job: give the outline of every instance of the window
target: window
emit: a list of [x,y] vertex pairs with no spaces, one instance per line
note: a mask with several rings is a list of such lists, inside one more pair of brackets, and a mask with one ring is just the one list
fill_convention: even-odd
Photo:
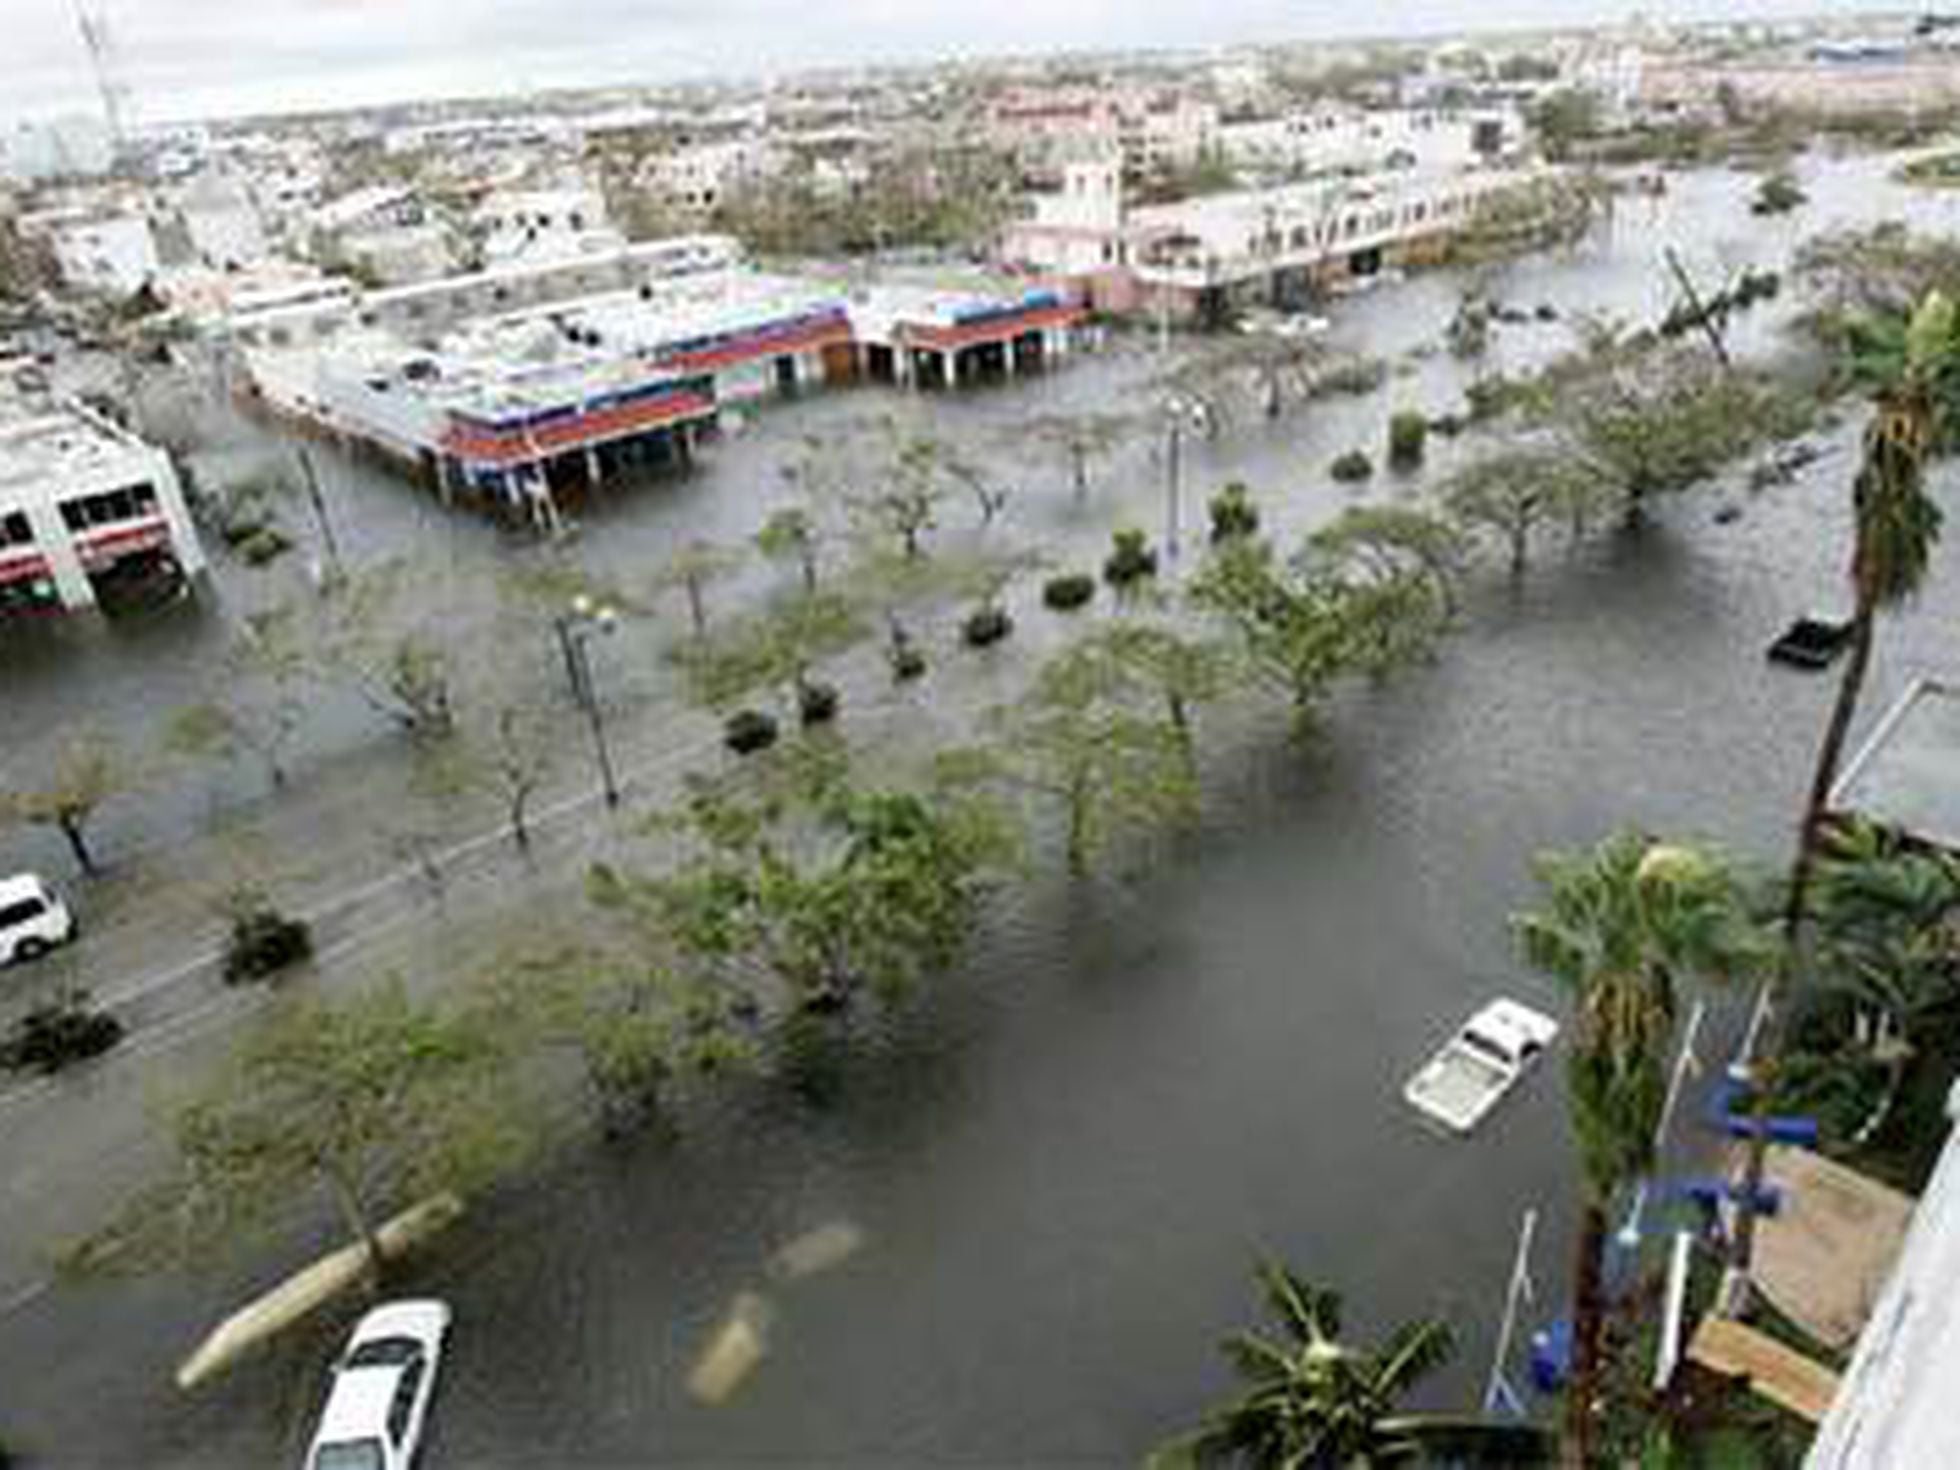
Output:
[[157,499],[154,487],[148,482],[65,502],[60,507],[63,522],[71,532],[82,532],[95,527],[129,521],[156,510]]
[[46,911],[46,906],[39,897],[30,897],[0,908],[0,932],[28,923],[42,916]]
[[409,1428],[419,1387],[424,1371],[424,1363],[418,1358],[409,1362],[401,1374],[389,1409],[388,1420],[389,1434],[398,1447],[403,1444]]
[[25,513],[17,511],[0,516],[0,548],[32,544],[34,538],[31,526]]

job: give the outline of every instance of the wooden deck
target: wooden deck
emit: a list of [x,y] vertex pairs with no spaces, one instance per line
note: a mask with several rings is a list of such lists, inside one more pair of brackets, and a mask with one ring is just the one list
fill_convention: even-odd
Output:
[[1688,1347],[1688,1358],[1715,1372],[1742,1379],[1755,1392],[1813,1423],[1821,1421],[1839,1387],[1837,1374],[1761,1332],[1737,1322],[1709,1317],[1699,1325]]

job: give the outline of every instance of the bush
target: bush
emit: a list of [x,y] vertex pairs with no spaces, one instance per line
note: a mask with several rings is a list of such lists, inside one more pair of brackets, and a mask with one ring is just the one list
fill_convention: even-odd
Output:
[[724,742],[726,747],[740,756],[766,749],[775,743],[778,737],[778,726],[776,720],[765,712],[746,708],[737,712],[726,721],[724,729]]
[[284,532],[274,527],[266,526],[255,529],[236,543],[236,550],[249,567],[263,567],[291,549],[292,541]]
[[1211,538],[1214,544],[1234,539],[1250,538],[1258,533],[1260,522],[1259,513],[1247,487],[1241,482],[1233,481],[1209,500],[1208,508],[1211,521]]
[[1134,528],[1125,528],[1112,533],[1113,548],[1103,567],[1104,580],[1114,587],[1123,588],[1143,578],[1154,576],[1157,570],[1157,554],[1147,545],[1144,532]]
[[1388,446],[1388,460],[1392,467],[1407,470],[1420,465],[1423,459],[1428,422],[1421,413],[1409,410],[1395,412],[1389,423]]
[[797,689],[799,720],[805,728],[830,722],[836,717],[841,703],[841,693],[835,685],[816,681],[801,681]]
[[1807,202],[1808,196],[1793,176],[1787,173],[1773,173],[1764,178],[1750,207],[1752,212],[1758,215],[1775,215],[1790,212]]
[[1362,358],[1340,363],[1319,374],[1313,381],[1309,393],[1309,397],[1318,398],[1330,396],[1361,396],[1375,391],[1386,381],[1389,373],[1388,363],[1380,359]]
[[1464,415],[1453,413],[1444,413],[1431,418],[1427,425],[1429,432],[1448,438],[1453,438],[1461,434],[1469,424]]
[[1069,611],[1081,608],[1093,600],[1096,583],[1094,577],[1086,573],[1071,573],[1049,578],[1044,585],[1042,595],[1044,605],[1054,611]]
[[1012,619],[1005,609],[995,606],[978,608],[966,618],[962,630],[963,641],[970,647],[985,647],[1005,639],[1013,629]]
[[1373,465],[1369,456],[1361,449],[1353,449],[1339,456],[1330,465],[1329,472],[1334,479],[1341,482],[1359,482],[1370,478],[1373,473]]
[[894,682],[906,682],[923,676],[927,671],[928,664],[925,655],[913,645],[893,647],[887,654]]
[[311,957],[313,947],[310,929],[305,921],[283,914],[260,895],[246,893],[235,896],[231,903],[231,928],[224,961],[224,979],[233,984],[269,977]]
[[50,1075],[110,1050],[121,1040],[125,1030],[115,1016],[90,1008],[85,992],[69,992],[23,1014],[0,1043],[0,1068],[24,1070],[31,1068]]

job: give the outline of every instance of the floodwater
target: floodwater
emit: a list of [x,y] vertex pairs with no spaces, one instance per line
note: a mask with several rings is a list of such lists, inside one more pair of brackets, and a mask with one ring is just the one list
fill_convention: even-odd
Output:
[[[1005,897],[972,961],[859,1046],[824,1107],[762,1084],[698,1111],[676,1143],[571,1151],[541,1177],[486,1203],[406,1286],[453,1302],[455,1356],[438,1396],[432,1465],[1131,1463],[1228,1385],[1213,1343],[1257,1313],[1251,1265],[1268,1252],[1345,1293],[1359,1335],[1412,1314],[1443,1313],[1460,1329],[1463,1351],[1431,1395],[1461,1405],[1478,1394],[1521,1212],[1544,1210],[1536,1275],[1553,1301],[1564,1275],[1572,1175],[1555,1068],[1536,1076],[1468,1141],[1430,1135],[1398,1101],[1401,1082],[1454,1022],[1498,990],[1559,1010],[1559,998],[1515,963],[1505,918],[1531,900],[1531,856],[1627,825],[1712,837],[1748,859],[1782,853],[1829,694],[1827,682],[1771,669],[1761,650],[1784,623],[1839,596],[1851,422],[1796,484],[1754,495],[1727,484],[1682,499],[1642,532],[1545,550],[1522,590],[1490,578],[1433,664],[1342,695],[1311,753],[1289,745],[1277,707],[1225,712],[1208,725],[1205,829],[1144,875],[1077,894],[1038,880]],[[296,1460],[310,1407],[290,1360],[268,1360],[191,1402],[167,1388],[168,1369],[220,1309],[210,1282],[65,1288],[0,1321],[0,1429],[63,1464],[226,1465]],[[1503,300],[1651,319],[1668,303],[1658,250],[1671,240],[1703,277],[1784,258],[1795,240],[1828,224],[1906,213],[1954,227],[1946,196],[1906,196],[1873,160],[1809,161],[1810,209],[1771,223],[1747,214],[1751,178],[1716,170],[1677,178],[1663,200],[1625,199],[1602,241],[1492,272]],[[1088,506],[1073,507],[1059,451],[1027,464],[1010,436],[1029,408],[1147,400],[1148,348],[1130,345],[1043,381],[931,402],[939,432],[997,452],[1015,496],[991,535],[1038,543],[1057,564],[1089,564],[1115,524],[1160,525],[1162,471],[1141,443],[1101,468]],[[114,635],[71,633],[4,650],[8,739],[43,740],[76,715],[138,719],[184,697],[208,668],[224,619],[263,589],[227,571],[209,608]],[[766,513],[784,445],[885,406],[860,392],[784,406],[715,448],[692,478],[638,490],[589,516],[579,554],[608,578],[643,582],[680,537],[745,535]],[[1393,407],[1453,407],[1465,369],[1437,354],[1368,399],[1323,403],[1191,450],[1187,533],[1210,487],[1243,477],[1284,540],[1357,498],[1324,474],[1341,449],[1379,446]],[[527,554],[358,468],[336,465],[331,477],[355,557],[415,546],[465,589],[495,557]],[[1336,336],[1392,358],[1439,335],[1461,283],[1438,274],[1340,305]],[[1886,629],[1866,714],[1949,655],[1960,581],[1949,541],[1924,601]],[[689,1395],[689,1376],[754,1299],[767,1303],[737,1382],[714,1404]],[[606,656],[625,699],[658,711],[665,675],[631,644]],[[1501,327],[1498,365],[1543,358],[1570,340],[1565,326]],[[123,818],[132,842],[192,819],[199,805],[154,798]],[[318,747],[373,738],[352,709],[324,718]],[[1057,637],[1028,584],[1015,600],[1030,645]],[[814,1251],[824,1269],[781,1270],[812,1231],[851,1248]],[[977,537],[960,502],[947,504],[945,540]],[[1765,346],[1774,314],[1759,307],[1737,345]],[[1434,446],[1431,474],[1473,446]]]

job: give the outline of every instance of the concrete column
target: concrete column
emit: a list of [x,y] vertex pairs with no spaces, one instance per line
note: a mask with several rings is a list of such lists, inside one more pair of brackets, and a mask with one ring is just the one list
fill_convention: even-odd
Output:
[[70,611],[95,607],[96,599],[92,585],[83,569],[73,541],[57,507],[50,502],[30,503],[26,509],[35,544],[34,549],[46,558],[62,606]]
[[1003,357],[1005,376],[1011,379],[1017,375],[1018,367],[1017,362],[1020,338],[1020,333],[1005,340]]
[[586,445],[584,452],[585,464],[590,485],[595,489],[603,483],[602,464],[596,446]]
[[159,509],[165,520],[171,542],[172,552],[183,574],[187,577],[199,576],[206,570],[207,560],[196,528],[190,517],[175,468],[167,455],[157,454],[154,475]]

